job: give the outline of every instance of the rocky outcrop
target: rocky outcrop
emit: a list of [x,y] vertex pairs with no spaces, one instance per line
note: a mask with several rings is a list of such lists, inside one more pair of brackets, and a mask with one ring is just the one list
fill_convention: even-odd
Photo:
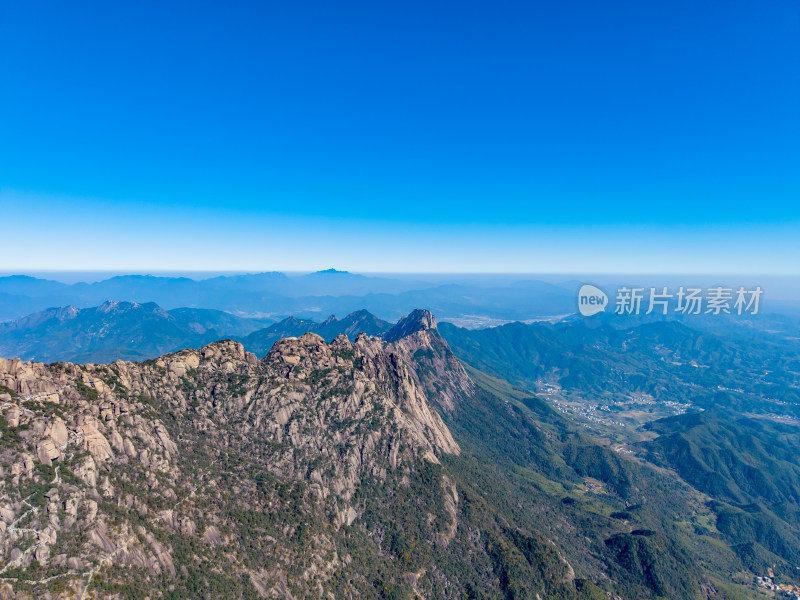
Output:
[[435,318],[431,312],[424,309],[415,309],[412,313],[400,319],[384,336],[387,342],[395,342],[401,339],[412,335],[420,331],[427,331],[432,329],[436,329],[436,322]]
[[353,312],[340,320],[334,315],[330,315],[323,323],[289,317],[280,322],[255,332],[242,339],[246,348],[261,356],[267,353],[278,339],[289,337],[298,337],[306,333],[315,333],[328,342],[343,334],[354,340],[361,332],[371,336],[381,336],[391,328],[390,324],[376,317],[365,310]]
[[[346,531],[359,531],[380,548],[381,527],[366,512],[362,486],[385,487],[388,499],[397,495],[396,486],[461,450],[428,398],[428,389],[411,360],[421,341],[387,341],[361,334],[352,342],[342,334],[330,343],[314,333],[278,341],[262,361],[234,341],[217,342],[197,350],[185,350],[141,363],[120,361],[107,365],[42,364],[0,359],[0,382],[7,396],[0,400],[5,429],[0,444],[0,474],[10,478],[0,489],[0,576],[27,579],[24,589],[45,598],[52,580],[40,574],[42,568],[54,569],[66,598],[101,597],[92,590],[110,578],[123,587],[140,578],[156,588],[166,581],[179,586],[199,576],[207,583],[247,580],[261,596],[316,596],[352,558],[339,545]],[[453,483],[438,482],[433,496],[444,508],[423,512],[446,515],[429,523],[432,544],[440,532],[448,542],[455,531],[458,494]],[[194,574],[205,561],[218,561],[223,553],[230,567],[214,576]]]
[[429,311],[418,309],[402,319],[385,336],[388,343],[387,349],[400,356],[409,364],[414,365],[416,375],[426,393],[428,398],[446,412],[451,413],[455,411],[460,400],[475,393],[475,385],[438,331],[434,317]]

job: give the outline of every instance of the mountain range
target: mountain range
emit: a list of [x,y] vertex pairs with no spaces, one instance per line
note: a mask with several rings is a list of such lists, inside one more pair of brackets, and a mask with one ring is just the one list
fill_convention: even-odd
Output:
[[[765,577],[785,591],[797,583],[800,449],[796,426],[738,410],[734,392],[717,392],[716,406],[649,421],[641,438],[623,447],[587,431],[541,396],[499,378],[498,345],[491,338],[479,339],[495,362],[478,366],[452,352],[450,338],[465,346],[467,333],[438,325],[430,311],[416,310],[390,327],[371,319],[383,335],[325,338],[313,332],[277,340],[261,360],[236,341],[221,341],[144,361],[97,364],[0,362],[0,594],[15,598],[507,598],[584,600],[697,599],[741,600],[767,597]],[[678,329],[647,333],[677,353],[692,349],[728,356],[717,341],[682,343],[696,334]],[[651,339],[640,334],[638,350],[624,331],[611,341],[647,357]],[[541,331],[540,357],[553,352]],[[567,348],[584,334],[569,330]]]
[[800,405],[800,345],[792,332],[787,336],[763,333],[743,335],[739,328],[711,331],[696,329],[675,321],[661,321],[622,326],[581,320],[549,325],[514,323],[477,330],[470,330],[443,323],[440,330],[459,358],[481,370],[519,385],[535,389],[540,383],[550,383],[561,389],[608,400],[639,392],[657,400],[706,405],[720,389],[736,390],[742,408],[760,404],[768,408],[775,405],[769,400],[761,401],[757,399],[779,397],[791,405]]
[[[613,401],[637,392],[658,400],[706,407],[719,388],[736,389],[741,406],[770,405],[757,399],[777,397],[800,403],[797,387],[800,376],[800,349],[792,329],[767,331],[735,326],[698,329],[676,321],[615,322],[611,319],[569,319],[556,323],[514,323],[472,330],[444,322],[438,327],[458,358],[482,371],[528,389],[541,391],[543,383],[570,393]],[[219,339],[239,340],[247,350],[262,358],[278,339],[316,333],[329,342],[342,333],[353,339],[360,333],[382,337],[389,335],[392,324],[361,308],[338,320],[333,314],[321,322],[291,316],[275,323],[265,319],[243,318],[218,310],[182,308],[167,311],[152,303],[107,302],[97,307],[79,309],[71,306],[43,311],[0,325],[0,356],[47,362],[108,362],[119,359],[143,360],[188,347],[198,348]]]
[[390,330],[391,324],[376,317],[364,309],[352,313],[340,320],[334,315],[329,316],[323,323],[291,317],[254,332],[240,339],[246,349],[260,356],[266,354],[275,342],[281,338],[301,336],[306,333],[315,333],[329,342],[342,334],[354,339],[360,332],[372,336],[381,336]]
[[264,319],[244,318],[212,309],[179,308],[167,311],[153,303],[107,302],[97,307],[79,309],[71,306],[41,311],[17,320],[0,324],[0,356],[47,362],[109,362],[115,360],[142,360],[154,358],[164,353],[190,347],[198,348],[211,342],[224,339],[234,339],[242,341],[248,351],[263,357],[277,340],[313,332],[330,341],[342,334],[355,338],[360,332],[381,336],[390,329],[392,325],[363,310],[354,312],[339,321],[333,314],[322,323],[290,317],[276,323]]
[[267,320],[247,319],[216,310],[182,308],[166,311],[154,303],[115,302],[80,310],[72,306],[50,309],[33,314],[18,320],[0,324],[0,356],[49,362],[56,361],[79,362],[108,362],[119,359],[130,360],[141,360],[186,347],[199,347],[220,339],[243,336],[271,322]]
[[168,310],[181,307],[217,309],[243,316],[277,319],[293,315],[308,319],[327,314],[346,314],[363,308],[385,319],[395,320],[419,306],[428,306],[447,317],[483,320],[492,318],[522,320],[545,315],[561,315],[574,311],[575,286],[570,283],[556,285],[534,280],[505,280],[465,277],[446,284],[429,279],[393,278],[360,275],[332,269],[304,275],[287,275],[279,272],[225,276],[196,280],[188,278],[145,275],[123,275],[92,283],[79,282],[72,284],[20,275],[0,277],[0,321],[14,320],[47,308],[71,305],[80,308],[88,308],[110,301],[136,302],[142,304],[153,302]]

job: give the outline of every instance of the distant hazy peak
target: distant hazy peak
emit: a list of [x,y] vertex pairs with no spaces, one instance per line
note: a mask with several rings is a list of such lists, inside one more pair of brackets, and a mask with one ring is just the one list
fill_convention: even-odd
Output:
[[124,301],[107,301],[95,308],[81,309],[84,311],[95,311],[98,313],[120,313],[138,311],[153,313],[165,318],[169,318],[169,314],[157,304],[153,302],[144,302],[144,303]]
[[419,331],[429,330],[437,328],[435,317],[429,310],[423,309],[416,309],[408,315],[400,319],[394,327],[386,334],[385,339],[390,342],[398,340],[411,335]]
[[140,307],[139,303],[134,302],[116,301],[106,301],[96,308],[97,312],[106,313],[110,312],[114,310],[123,310],[136,309]]
[[343,270],[345,271],[338,270],[334,268],[328,268],[330,269],[321,270],[314,273],[315,274],[350,274],[349,271]]
[[75,318],[81,310],[71,305],[69,306],[54,309],[50,309],[50,311],[44,311],[47,312],[52,311],[53,316],[58,319],[63,320]]
[[6,323],[0,324],[0,329],[10,330],[19,329],[23,329],[36,326],[51,319],[55,319],[61,322],[76,318],[81,310],[73,306],[66,306],[60,307],[49,308]]

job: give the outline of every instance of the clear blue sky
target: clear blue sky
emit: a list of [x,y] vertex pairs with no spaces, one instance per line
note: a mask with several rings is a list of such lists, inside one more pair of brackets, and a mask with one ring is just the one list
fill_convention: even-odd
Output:
[[0,241],[1,269],[310,269],[331,267],[367,271],[645,272],[800,273],[800,4],[795,0],[442,2],[50,2],[11,0],[0,5],[0,209],[5,225]]

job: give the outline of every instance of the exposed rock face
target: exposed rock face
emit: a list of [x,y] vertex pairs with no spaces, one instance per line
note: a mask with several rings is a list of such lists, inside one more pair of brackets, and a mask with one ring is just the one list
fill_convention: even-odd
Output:
[[426,331],[432,329],[436,329],[436,319],[430,311],[423,309],[417,309],[408,315],[400,319],[397,324],[386,333],[385,338],[388,342],[394,342],[420,331]]
[[352,313],[340,320],[332,314],[322,323],[290,317],[280,322],[255,332],[241,339],[246,348],[260,356],[266,354],[277,340],[286,337],[297,337],[309,332],[317,334],[325,340],[330,341],[343,334],[354,340],[362,332],[372,336],[381,336],[391,328],[390,324],[376,317],[365,310],[360,310]]
[[[317,334],[309,333],[297,338],[290,338],[279,341],[264,360],[270,371],[292,383],[283,383],[276,388],[275,394],[292,397],[298,394],[305,398],[319,390],[319,386],[347,386],[338,388],[349,391],[343,401],[323,402],[316,408],[316,416],[310,418],[318,425],[327,418],[341,421],[352,419],[362,420],[371,415],[378,405],[383,412],[382,418],[391,410],[391,417],[386,423],[398,432],[383,431],[383,437],[389,436],[391,462],[395,464],[401,449],[422,454],[426,459],[436,462],[436,454],[442,452],[455,454],[460,450],[440,417],[430,407],[414,376],[404,362],[394,355],[386,353],[384,344],[379,340],[362,335],[352,345],[345,336],[339,336],[330,346]],[[305,403],[275,404],[278,408],[274,422],[281,427],[288,421],[301,416]],[[275,427],[274,438],[280,441],[282,433]],[[322,382],[315,381],[317,373],[324,373]],[[320,445],[320,440],[314,440],[314,445]]]
[[[354,561],[342,539],[346,531],[358,532],[368,546],[381,549],[382,527],[364,512],[372,500],[361,492],[362,486],[385,487],[388,499],[447,454],[459,454],[460,448],[427,397],[429,387],[405,358],[420,348],[434,348],[435,338],[424,338],[431,327],[390,343],[361,334],[353,343],[342,334],[330,344],[315,333],[282,340],[260,361],[236,342],[225,341],[140,363],[119,361],[109,365],[42,364],[0,359],[0,384],[12,392],[0,405],[5,421],[0,447],[0,473],[8,478],[0,489],[0,576],[19,576],[32,582],[10,592],[23,597],[54,597],[32,567],[38,563],[63,579],[64,598],[105,597],[101,587],[108,577],[131,590],[138,582],[157,590],[164,577],[180,586],[199,576],[207,585],[248,587],[261,597],[363,597],[358,590],[373,583],[359,580],[352,568],[346,585],[335,578]],[[437,475],[430,506],[421,507],[420,518],[429,530],[426,543],[447,545],[455,534],[458,493],[453,483]],[[199,570],[201,564],[231,565],[215,574]]]
[[446,412],[454,412],[461,397],[472,395],[475,391],[475,386],[464,368],[453,354],[445,340],[439,334],[434,316],[428,311],[418,309],[399,321],[385,336],[391,351],[401,356],[407,362],[414,365],[417,376],[430,400],[434,402]]

